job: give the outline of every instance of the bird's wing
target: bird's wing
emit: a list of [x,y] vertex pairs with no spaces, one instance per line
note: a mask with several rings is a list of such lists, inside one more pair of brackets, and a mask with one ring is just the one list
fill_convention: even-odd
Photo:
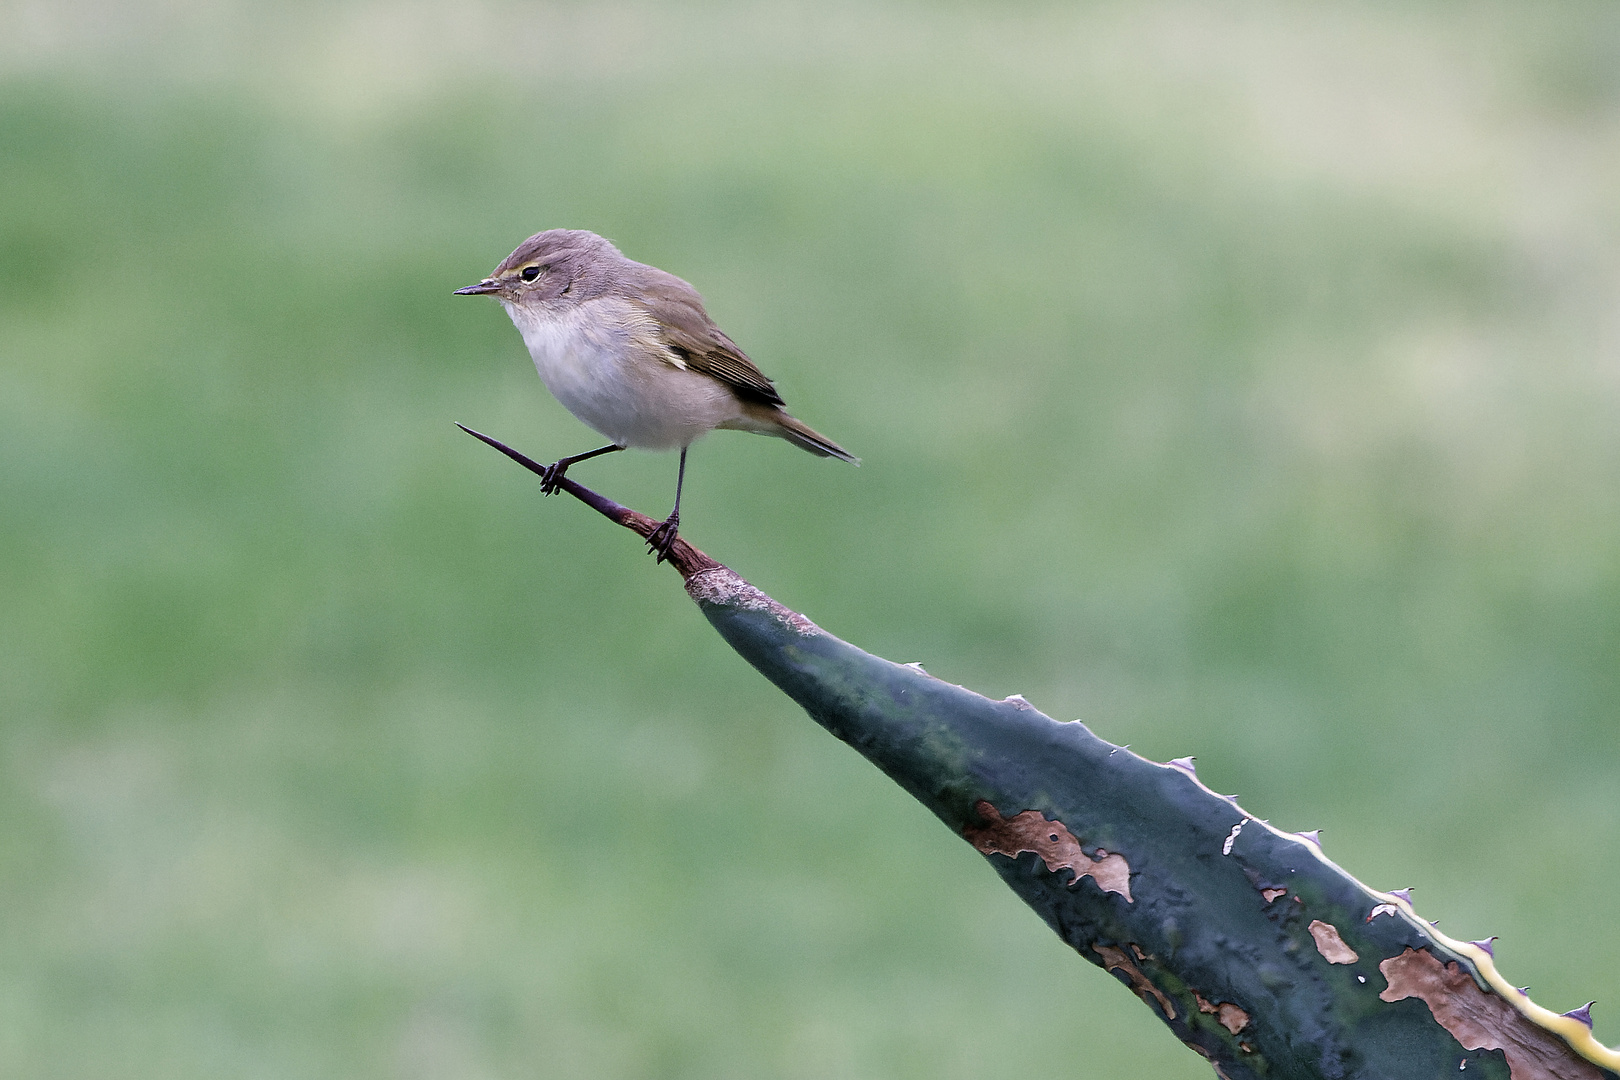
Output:
[[635,303],[656,321],[662,341],[684,367],[710,376],[729,386],[743,399],[778,406],[785,404],[770,379],[761,372],[747,356],[708,316],[697,293],[684,281],[660,270],[643,282]]

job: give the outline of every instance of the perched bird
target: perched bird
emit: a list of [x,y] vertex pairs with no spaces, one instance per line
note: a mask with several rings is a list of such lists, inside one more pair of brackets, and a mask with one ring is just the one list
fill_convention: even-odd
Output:
[[810,452],[858,464],[857,458],[787,413],[773,383],[708,316],[699,295],[684,279],[627,258],[609,241],[589,231],[557,229],[532,235],[480,282],[455,291],[457,295],[492,295],[498,298],[522,336],[544,384],[572,414],[612,441],[607,446],[558,460],[545,470],[541,489],[549,495],[573,463],[630,447],[681,451],[674,509],[647,541],[662,562],[676,539],[687,450],[694,441],[717,427],[780,437]]

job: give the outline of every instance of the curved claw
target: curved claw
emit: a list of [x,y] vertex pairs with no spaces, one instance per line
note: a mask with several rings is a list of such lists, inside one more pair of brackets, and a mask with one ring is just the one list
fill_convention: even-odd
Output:
[[669,559],[669,553],[678,536],[679,514],[673,514],[648,535],[647,542],[651,553],[656,554],[656,562],[661,563]]
[[541,475],[541,491],[543,495],[549,495],[559,490],[560,482],[564,479],[569,463],[565,460],[559,460],[546,467]]

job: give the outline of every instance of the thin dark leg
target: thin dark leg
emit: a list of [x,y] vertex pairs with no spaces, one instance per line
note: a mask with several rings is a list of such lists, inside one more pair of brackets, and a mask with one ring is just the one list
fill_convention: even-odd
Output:
[[588,452],[563,458],[546,467],[541,479],[541,489],[543,494],[548,495],[558,490],[558,482],[563,479],[568,468],[573,464],[612,452],[623,450],[626,447],[616,444],[610,444]]
[[657,562],[664,562],[668,557],[669,551],[678,536],[679,512],[687,452],[688,447],[682,447],[678,472],[677,489],[674,507],[669,517],[648,536],[649,547],[657,556]]

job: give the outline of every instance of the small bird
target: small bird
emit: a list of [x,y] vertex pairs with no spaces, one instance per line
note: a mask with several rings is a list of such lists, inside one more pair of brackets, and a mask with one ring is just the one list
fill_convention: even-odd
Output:
[[595,450],[559,459],[542,475],[542,492],[551,494],[572,464],[633,446],[653,450],[681,450],[674,509],[647,540],[660,563],[676,540],[687,451],[693,442],[713,429],[733,429],[780,437],[809,452],[859,464],[858,458],[788,414],[774,384],[708,316],[698,293],[684,279],[625,257],[611,242],[589,231],[555,229],[530,236],[485,279],[455,294],[497,296],[521,334],[544,384],[569,411],[612,442]]

